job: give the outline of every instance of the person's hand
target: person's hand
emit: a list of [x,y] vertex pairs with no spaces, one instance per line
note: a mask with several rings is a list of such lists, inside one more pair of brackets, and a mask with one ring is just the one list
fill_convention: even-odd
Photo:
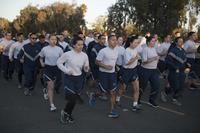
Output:
[[114,69],[112,68],[114,67],[110,65],[106,65],[105,68],[105,69],[110,70]]
[[24,59],[20,59],[20,62],[23,63],[24,63]]

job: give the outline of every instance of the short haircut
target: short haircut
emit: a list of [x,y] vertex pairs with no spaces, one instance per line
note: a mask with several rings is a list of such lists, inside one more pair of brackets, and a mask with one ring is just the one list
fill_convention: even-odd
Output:
[[192,31],[188,33],[188,37],[191,37],[195,32]]
[[108,42],[112,37],[116,37],[116,35],[109,35],[108,38]]

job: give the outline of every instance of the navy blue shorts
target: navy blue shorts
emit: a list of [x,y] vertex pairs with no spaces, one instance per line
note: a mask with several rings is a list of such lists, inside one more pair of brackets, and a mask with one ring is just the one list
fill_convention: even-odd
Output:
[[52,66],[46,65],[44,69],[44,74],[43,74],[45,82],[46,81],[53,81],[57,79],[61,79],[58,77],[61,76],[61,73],[57,66]]
[[132,69],[124,68],[122,70],[122,79],[125,84],[128,85],[128,83],[129,83],[138,79],[138,76],[137,67],[136,67]]
[[83,74],[79,76],[74,76],[65,74],[64,77],[64,88],[65,94],[79,94],[81,93],[83,89],[84,83],[85,79],[84,81],[84,76]]
[[99,71],[99,86],[102,91],[105,92],[115,91],[117,88],[117,75],[114,71],[114,73],[110,73],[102,72]]

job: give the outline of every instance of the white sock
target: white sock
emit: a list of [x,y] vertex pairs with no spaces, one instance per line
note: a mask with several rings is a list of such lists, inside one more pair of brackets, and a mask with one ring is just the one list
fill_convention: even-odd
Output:
[[138,102],[133,102],[133,106],[137,106]]
[[55,107],[55,105],[53,104],[49,105],[52,107]]
[[121,97],[119,96],[117,96],[116,99],[117,102],[119,102]]

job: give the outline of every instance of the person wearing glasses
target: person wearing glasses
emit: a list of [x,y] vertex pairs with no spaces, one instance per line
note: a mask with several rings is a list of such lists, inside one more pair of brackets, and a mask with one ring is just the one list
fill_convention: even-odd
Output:
[[41,50],[41,46],[40,46],[35,42],[37,42],[37,38],[36,33],[31,33],[30,36],[30,43],[27,44],[23,46],[18,55],[18,59],[19,59],[22,64],[23,62],[23,67],[25,79],[24,88],[24,93],[27,97],[27,95],[31,95],[31,93],[34,89],[37,73],[37,72],[39,68],[39,54]]

